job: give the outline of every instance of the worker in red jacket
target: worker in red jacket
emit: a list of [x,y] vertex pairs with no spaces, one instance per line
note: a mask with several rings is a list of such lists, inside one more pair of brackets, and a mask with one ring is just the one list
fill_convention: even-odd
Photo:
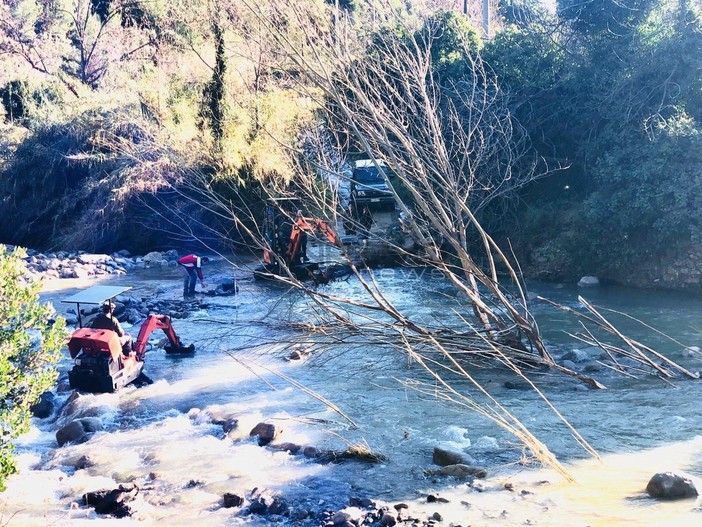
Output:
[[184,275],[184,297],[193,296],[195,293],[195,286],[198,279],[200,280],[201,288],[204,289],[206,285],[202,271],[202,264],[209,262],[209,257],[200,257],[194,254],[189,254],[179,259],[178,263]]

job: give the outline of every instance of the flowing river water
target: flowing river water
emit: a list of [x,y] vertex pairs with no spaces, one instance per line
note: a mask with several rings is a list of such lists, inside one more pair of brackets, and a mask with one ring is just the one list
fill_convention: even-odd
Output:
[[[19,470],[0,497],[0,524],[14,526],[145,525],[184,526],[271,525],[271,518],[241,515],[239,509],[222,507],[223,493],[249,494],[253,489],[283,496],[297,510],[343,509],[351,496],[409,505],[414,517],[424,519],[439,511],[444,525],[641,526],[702,525],[698,501],[656,502],[644,496],[645,485],[655,472],[675,470],[696,478],[702,475],[702,443],[699,404],[702,394],[700,381],[676,379],[674,386],[655,379],[618,377],[605,372],[593,373],[609,387],[602,391],[584,389],[577,381],[552,374],[533,378],[552,403],[598,452],[602,459],[591,458],[573,439],[566,427],[532,390],[519,389],[518,380],[505,371],[485,369],[476,374],[481,383],[563,461],[576,482],[568,482],[553,471],[520,465],[520,448],[515,438],[479,415],[413,389],[406,379],[431,381],[427,374],[400,353],[376,346],[344,345],[304,361],[286,361],[290,333],[274,325],[275,318],[308,317],[297,294],[276,285],[247,279],[245,270],[232,271],[222,260],[207,270],[209,274],[239,274],[240,293],[231,297],[209,297],[186,318],[173,321],[184,343],[194,342],[198,349],[192,357],[173,357],[154,347],[147,355],[145,371],[155,383],[142,388],[129,387],[117,393],[81,396],[73,416],[98,416],[105,427],[84,444],[57,447],[55,433],[62,418],[32,419],[32,430],[17,442]],[[591,289],[535,283],[530,291],[576,309],[579,293],[598,306],[629,313],[689,346],[702,345],[702,299],[675,294],[606,287]],[[387,295],[403,310],[421,318],[442,320],[456,304],[455,293],[438,277],[412,269],[384,269],[375,274]],[[348,462],[326,465],[257,444],[247,431],[263,420],[284,430],[279,440],[343,451],[349,443],[361,444],[386,457],[383,463]],[[178,299],[182,289],[176,268],[140,270],[98,283],[131,286],[131,297]],[[132,506],[135,515],[120,520],[99,515],[79,503],[83,493],[134,481],[143,489]],[[463,452],[490,473],[485,481],[472,485],[449,477],[429,475],[434,446]],[[544,337],[556,357],[578,347],[566,333],[578,331],[578,322],[571,316],[537,301],[532,307]],[[691,354],[654,331],[619,316],[618,327],[695,371],[702,369],[702,356]],[[95,282],[53,281],[41,296],[62,311],[70,307],[59,300]],[[238,417],[240,438],[227,438],[205,410]],[[352,278],[323,286],[330,293],[361,298],[361,286]],[[336,404],[341,412],[359,426],[356,430],[339,414],[292,383],[298,383]],[[76,471],[76,460],[87,455],[95,465]],[[428,493],[447,498],[448,503],[426,503]],[[59,368],[64,374],[73,364],[66,355]],[[466,381],[457,381],[461,390],[476,392]],[[138,325],[127,329],[136,336]]]

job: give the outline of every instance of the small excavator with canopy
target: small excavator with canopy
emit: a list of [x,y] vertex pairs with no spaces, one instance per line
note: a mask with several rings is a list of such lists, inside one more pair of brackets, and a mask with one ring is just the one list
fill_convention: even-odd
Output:
[[307,256],[306,250],[308,233],[318,233],[322,235],[334,246],[340,246],[340,240],[337,234],[327,222],[317,218],[305,217],[300,209],[294,214],[281,212],[279,202],[268,206],[265,213],[263,228],[263,235],[268,246],[263,253],[263,264],[253,272],[255,278],[269,278],[273,275],[284,276],[287,272],[282,268],[281,263],[297,278],[301,280],[311,280],[316,283],[328,282],[328,278],[320,267],[319,263],[310,261]]
[[93,286],[61,301],[65,303],[75,303],[77,308],[79,327],[71,336],[68,342],[68,347],[71,357],[76,362],[68,374],[70,387],[79,390],[96,393],[114,392],[135,381],[141,376],[149,337],[155,329],[162,329],[170,342],[165,347],[166,353],[192,353],[195,349],[194,344],[185,347],[176,334],[169,316],[152,314],[143,322],[136,340],[129,350],[124,350],[116,332],[108,329],[95,329],[83,327],[80,304],[112,304],[115,297],[130,289],[131,287]]

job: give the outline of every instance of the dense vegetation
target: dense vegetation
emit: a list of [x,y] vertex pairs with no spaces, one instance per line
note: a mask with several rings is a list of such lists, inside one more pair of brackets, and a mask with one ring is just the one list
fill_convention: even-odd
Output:
[[41,394],[52,387],[57,377],[57,372],[53,366],[59,358],[65,336],[63,319],[54,319],[54,309],[49,305],[40,303],[38,299],[39,283],[25,283],[26,270],[22,260],[23,252],[19,250],[8,253],[4,245],[0,245],[0,478],[0,491],[4,490],[7,477],[15,471],[12,440],[29,430],[30,407],[37,402]]
[[[208,2],[100,0],[16,0],[0,6],[0,110],[4,112],[0,148],[0,240],[34,246],[96,250],[156,248],[179,215],[156,205],[148,197],[162,187],[162,179],[192,167],[211,175],[212,188],[226,201],[240,200],[250,206],[261,185],[294,179],[305,135],[318,128],[323,95],[305,82],[299,63],[291,63],[245,0],[212,0]],[[416,24],[415,36],[386,23],[401,8],[393,2],[309,2],[318,8],[319,18],[343,19],[358,36],[357,60],[387,39],[414,39],[418,46],[431,45],[432,79],[448,93],[479,55],[489,67],[511,115],[538,156],[538,180],[492,202],[481,214],[492,232],[510,240],[529,273],[558,280],[588,273],[626,282],[638,270],[663,267],[702,246],[698,187],[702,181],[700,122],[702,118],[702,26],[698,7],[691,0],[559,1],[553,13],[528,0],[497,6],[498,22],[490,39],[478,39],[480,24],[452,10],[430,11],[417,1],[404,16]],[[281,29],[292,27],[271,4],[256,4]],[[286,41],[313,48],[315,37],[288,30]],[[194,225],[213,225],[207,211],[189,210]],[[431,42],[424,39],[422,27],[431,24],[443,28]]]

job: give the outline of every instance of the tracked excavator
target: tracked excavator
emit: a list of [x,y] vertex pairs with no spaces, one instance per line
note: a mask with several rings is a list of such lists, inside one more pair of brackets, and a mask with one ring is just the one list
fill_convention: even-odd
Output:
[[322,234],[332,245],[339,246],[340,240],[333,228],[325,221],[317,218],[305,217],[299,209],[296,214],[292,215],[281,213],[276,205],[271,205],[266,210],[266,215],[264,219],[263,233],[268,246],[263,253],[263,264],[254,271],[255,278],[263,279],[270,278],[274,275],[286,276],[285,267],[297,278],[301,280],[311,280],[318,284],[328,281],[327,277],[318,262],[313,262],[308,259],[306,251],[308,233]]
[[136,340],[130,349],[124,349],[116,332],[108,329],[95,329],[83,327],[80,304],[97,304],[112,303],[113,299],[131,288],[104,286],[93,286],[62,301],[76,304],[80,328],[73,332],[68,342],[68,347],[71,357],[75,362],[68,374],[70,387],[79,390],[96,393],[109,393],[114,392],[137,380],[142,374],[149,337],[154,330],[159,329],[163,330],[170,343],[164,347],[167,353],[184,354],[194,353],[195,345],[184,346],[175,332],[169,317],[165,315],[152,314],[143,322]]

